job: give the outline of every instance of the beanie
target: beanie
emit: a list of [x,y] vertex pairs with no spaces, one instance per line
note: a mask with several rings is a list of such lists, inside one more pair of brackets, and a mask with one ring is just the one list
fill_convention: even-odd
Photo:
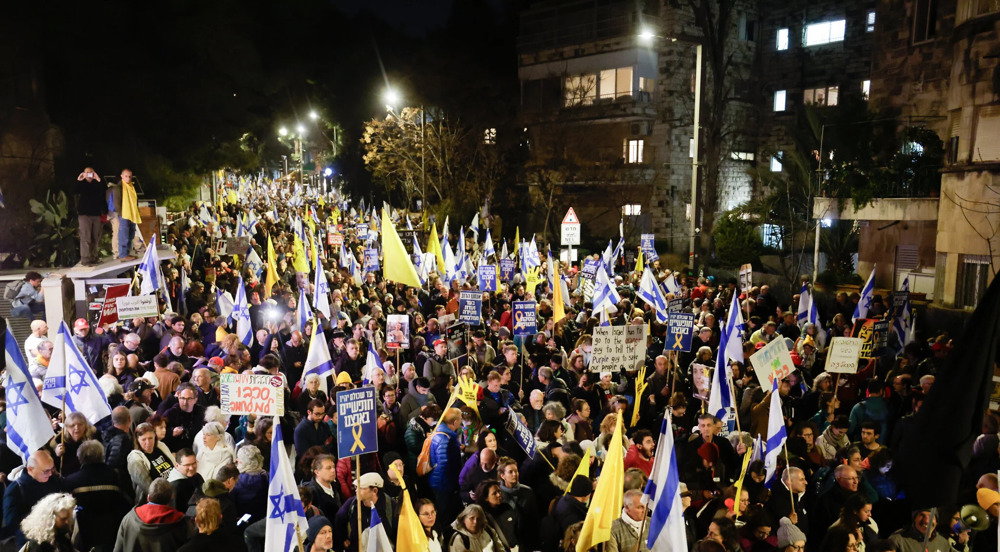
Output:
[[782,549],[798,541],[806,541],[806,536],[798,527],[794,525],[788,517],[783,517],[780,521],[777,533],[778,548]]
[[698,448],[697,452],[700,457],[706,461],[714,463],[718,461],[719,457],[719,451],[718,446],[713,443],[705,443]]

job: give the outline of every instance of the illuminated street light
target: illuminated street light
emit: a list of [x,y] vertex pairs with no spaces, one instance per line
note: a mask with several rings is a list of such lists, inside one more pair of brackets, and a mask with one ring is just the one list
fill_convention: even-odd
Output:
[[309,113],[309,116],[312,121],[318,120],[319,117],[316,111],[314,110]]
[[297,133],[301,136],[305,136],[306,131],[305,127],[301,124],[298,124],[296,128]]
[[283,126],[279,129],[278,134],[283,137],[286,136],[287,136],[288,132],[287,128]]
[[332,176],[333,172],[333,170],[329,167],[324,170],[324,176],[328,177]]
[[387,88],[383,95],[383,99],[385,103],[388,110],[393,110],[399,104],[401,99],[399,93],[395,90],[391,88]]
[[644,44],[651,45],[656,36],[652,29],[648,27],[645,27],[640,30],[638,37]]

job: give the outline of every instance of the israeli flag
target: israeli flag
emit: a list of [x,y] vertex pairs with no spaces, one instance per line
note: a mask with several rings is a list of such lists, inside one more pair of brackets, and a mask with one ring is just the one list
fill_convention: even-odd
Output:
[[466,268],[466,253],[464,228],[460,228],[458,244],[455,262],[455,275],[460,281],[464,281],[468,280],[468,272]]
[[316,309],[322,313],[327,320],[330,320],[331,314],[328,295],[330,290],[322,264],[319,261],[318,252],[315,257],[315,272],[314,283],[313,304]]
[[295,322],[296,329],[305,334],[306,325],[312,317],[312,313],[307,298],[306,293],[304,288],[300,288],[300,293],[296,307]]
[[190,282],[185,268],[181,267],[180,272],[180,286],[178,298],[177,312],[186,317],[188,313],[186,302],[186,295],[190,288]]
[[265,552],[285,552],[293,549],[300,538],[305,539],[308,523],[298,489],[283,440],[280,417],[274,416],[274,433],[271,447],[271,463],[269,475],[267,514],[265,528]]
[[503,241],[502,248],[500,256],[501,259],[505,259],[509,258],[509,254],[506,240],[504,239]]
[[612,242],[613,241],[609,240],[608,246],[602,254],[602,260],[605,266],[611,267],[614,264],[613,261],[614,250],[612,248]]
[[393,552],[394,549],[391,544],[387,535],[384,525],[375,508],[372,508],[371,512],[370,527],[365,529],[362,535],[363,547],[366,552]]
[[605,270],[603,265],[599,265],[596,272],[593,305],[594,311],[606,311],[612,313],[618,312],[616,305],[621,301],[621,299],[614,285],[610,280]]
[[871,273],[866,283],[862,289],[860,299],[856,307],[852,318],[852,322],[861,319],[867,318],[867,314],[874,296],[874,284],[875,268],[874,264]]
[[662,284],[663,289],[667,293],[671,293],[675,295],[675,298],[679,298],[681,294],[682,290],[681,286],[679,285],[673,272],[671,270],[667,275]]
[[778,458],[787,438],[787,433],[782,411],[781,400],[778,389],[781,381],[775,377],[772,386],[770,409],[769,413],[765,459],[765,467],[766,471],[765,486],[770,489],[776,478],[776,471]]
[[138,268],[138,272],[142,277],[139,295],[146,295],[155,293],[158,290],[162,290],[164,299],[168,296],[156,249],[157,238],[153,235],[146,249],[146,251]]
[[812,302],[812,296],[806,283],[803,283],[802,287],[801,287],[797,313],[796,314],[796,320],[797,324],[800,328],[807,323]]
[[206,226],[210,223],[216,222],[214,216],[210,212],[204,203],[199,211],[198,220],[201,224]]
[[350,269],[351,267],[349,256],[349,254],[346,248],[342,242],[341,246],[339,259],[340,267]]
[[249,252],[247,255],[245,263],[247,269],[258,279],[262,273],[264,264],[262,260],[255,250],[251,247]]
[[372,342],[369,342],[368,347],[363,377],[363,385],[368,385],[372,380],[372,376],[374,369],[378,368],[384,371],[382,360],[375,350]]
[[242,343],[247,346],[251,345],[253,334],[250,313],[243,280],[241,275],[238,284],[237,296],[234,305],[232,316],[236,322],[237,335]]
[[90,423],[94,424],[111,415],[111,409],[102,389],[98,384],[95,374],[77,347],[66,323],[62,320],[55,342],[51,360],[45,376],[44,385],[41,397],[42,401],[52,407],[61,409],[64,403],[69,412],[81,412]]
[[636,292],[637,296],[652,307],[655,311],[657,320],[661,323],[665,323],[667,319],[667,308],[666,301],[651,269],[647,265],[644,269],[639,287]]
[[[893,327],[896,332],[901,346],[911,343],[915,340],[915,333],[913,330],[913,317],[911,304],[907,295],[907,299],[904,304],[901,312],[893,318]],[[901,291],[909,293],[908,275],[904,280],[901,287]]]
[[360,263],[356,259],[353,254],[349,254],[350,272],[354,281],[355,285],[359,286],[363,283],[364,279],[361,268]]
[[451,248],[447,235],[445,235],[442,248],[445,266],[445,282],[450,285],[450,283],[457,277],[456,270],[457,262],[454,253]]
[[496,253],[489,229],[486,230],[484,249],[484,257],[487,258],[490,256],[496,255]]
[[732,373],[729,361],[743,362],[743,341],[744,325],[739,305],[738,295],[734,294],[728,314],[726,323],[723,327],[710,393],[708,408],[708,412],[724,420],[728,409],[736,406],[733,402],[733,392],[731,391]]
[[474,233],[476,237],[476,241],[478,242],[479,230],[479,212],[476,212],[470,224],[470,230]]
[[304,390],[307,376],[314,373],[320,377],[320,388],[325,394],[328,390],[327,381],[327,377],[334,372],[334,367],[328,345],[324,337],[323,333],[319,331],[319,326],[314,324],[313,335],[310,341],[309,348],[301,379],[302,387]]
[[8,327],[5,333],[6,376],[3,384],[6,390],[7,446],[25,461],[35,451],[43,447],[55,436],[48,416],[37,393],[19,345]]
[[680,492],[680,481],[675,448],[671,426],[671,418],[668,414],[662,421],[653,467],[641,501],[650,509],[649,531],[646,545],[651,552],[674,552],[688,550],[682,503]]
[[235,302],[230,292],[224,292],[220,289],[216,289],[216,309],[219,317],[228,320],[230,319],[234,311],[235,306]]

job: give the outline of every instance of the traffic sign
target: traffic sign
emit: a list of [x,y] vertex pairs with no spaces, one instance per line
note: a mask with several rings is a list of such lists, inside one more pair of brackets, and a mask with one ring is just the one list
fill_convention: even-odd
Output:
[[581,227],[580,222],[574,210],[570,206],[561,224],[561,244],[567,246],[580,245],[580,231]]
[[573,208],[571,206],[565,215],[563,221],[562,219],[562,224],[581,224]]

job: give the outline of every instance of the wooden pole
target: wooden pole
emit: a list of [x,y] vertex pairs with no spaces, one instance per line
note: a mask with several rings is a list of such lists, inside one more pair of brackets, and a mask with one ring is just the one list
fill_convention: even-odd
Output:
[[[791,506],[791,512],[796,515],[794,495],[789,485],[789,491]],[[784,448],[784,453],[786,460],[786,466],[785,471],[787,474],[790,467],[791,467],[789,462],[788,455],[787,442]],[[791,478],[790,473],[788,477],[790,484]],[[737,501],[739,498],[737,496]]]
[[733,403],[733,407],[736,413],[735,417],[737,429],[740,434],[742,434],[739,417],[739,408],[738,404],[736,400],[735,393],[733,386],[732,381],[728,381],[729,385],[728,385],[730,393]]
[[362,512],[363,504],[360,498],[360,479],[361,475],[360,470],[360,454],[355,457],[355,469],[358,482],[358,489],[356,490],[357,514],[358,529],[357,540],[358,550],[361,551],[361,536],[363,531],[362,522]]

